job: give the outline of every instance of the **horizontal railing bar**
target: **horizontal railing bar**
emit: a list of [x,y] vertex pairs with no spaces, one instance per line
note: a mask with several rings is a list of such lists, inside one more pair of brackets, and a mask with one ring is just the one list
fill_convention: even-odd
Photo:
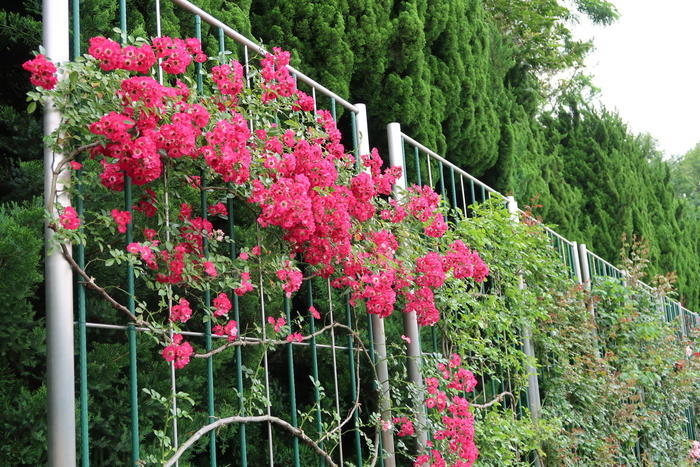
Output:
[[544,230],[555,236],[562,241],[573,247],[574,242],[569,240],[549,227],[538,221],[539,220],[529,215],[524,211],[518,207],[517,212],[532,219],[532,220],[537,221]]
[[[128,330],[127,325],[119,325],[100,323],[86,322],[85,326],[91,328],[117,330]],[[201,332],[183,331],[178,334],[196,337],[205,337],[205,333]],[[333,349],[333,346],[326,344],[322,344],[316,343],[316,347]],[[303,346],[310,346],[310,344],[306,342],[293,342],[292,345]],[[150,330],[148,328],[142,327],[136,327],[135,330],[141,332]],[[252,342],[260,342],[262,339],[254,338],[246,338],[245,339]],[[223,339],[228,337],[226,336],[222,336],[212,335],[211,337],[215,339]],[[335,345],[335,349],[348,350],[348,347]],[[78,321],[74,321],[74,325],[78,325]],[[359,352],[362,349],[352,349]]]
[[[205,22],[217,28],[221,28],[227,36],[244,45],[256,51],[263,56],[267,53],[264,48],[242,35],[213,16],[186,0],[170,0],[174,3],[195,15],[197,15]],[[350,111],[358,113],[358,108],[349,102],[315,81],[300,71],[290,65],[288,68],[290,72],[296,75],[297,79],[307,84],[329,97],[334,99]]]
[[600,261],[600,262],[616,271],[622,275],[623,273],[624,272],[609,262],[591,251],[587,252],[594,258]]
[[460,173],[461,175],[465,176],[480,186],[484,187],[488,191],[493,194],[497,195],[506,200],[505,196],[499,192],[485,184],[467,172],[447,160],[441,156],[402,132],[401,136],[403,140],[416,147],[430,156],[436,159]]
[[545,230],[553,235],[570,246],[573,246],[574,243],[558,233],[549,227],[543,224],[542,225],[542,226]]

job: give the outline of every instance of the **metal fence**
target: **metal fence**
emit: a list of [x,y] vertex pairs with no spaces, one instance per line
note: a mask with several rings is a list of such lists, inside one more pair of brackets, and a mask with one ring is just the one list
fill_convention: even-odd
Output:
[[[402,167],[404,174],[397,183],[404,188],[409,184],[428,185],[438,192],[451,208],[460,211],[464,216],[469,216],[471,212],[470,206],[493,198],[502,200],[513,213],[517,213],[526,220],[530,215],[519,208],[512,197],[503,195],[401,131],[400,123],[391,123],[387,126],[391,166]],[[570,278],[589,289],[598,281],[612,279],[625,283],[626,273],[589,250],[585,245],[567,239],[550,228],[543,225],[544,230],[557,254],[569,273]],[[696,328],[700,323],[700,316],[682,306],[680,302],[667,296],[660,296],[658,309],[668,323],[679,321],[678,336],[689,336],[691,328]],[[538,375],[542,373],[533,367],[529,367],[529,382],[527,390],[528,407],[536,418],[540,403]],[[698,421],[694,407],[689,407],[684,411],[687,419],[686,430],[689,439],[697,440],[696,428]],[[524,351],[529,357],[536,358],[530,342],[529,331],[523,330]],[[641,289],[651,297],[654,296],[654,289],[648,284],[640,282]],[[638,442],[634,449],[641,462],[640,446]],[[487,385],[482,376],[481,389],[485,393]],[[539,356],[539,362],[546,367],[546,358]],[[432,349],[436,348],[433,328]]]
[[[389,387],[384,320],[355,309],[344,299],[335,294],[328,283],[318,280],[306,280],[304,298],[293,301],[285,299],[281,305],[288,320],[315,303],[324,303],[328,308],[330,323],[343,323],[363,335],[378,377],[379,387],[367,394],[358,394],[355,383],[345,387],[339,384],[338,374],[349,374],[350,381],[355,381],[360,370],[356,356],[360,352],[351,335],[331,329],[323,335],[306,342],[285,345],[288,392],[287,415],[295,427],[301,403],[313,408],[316,430],[320,434],[330,410],[333,419],[342,421],[349,412],[353,422],[343,428],[338,447],[331,455],[340,463],[363,464],[362,414],[350,407],[358,397],[375,404],[384,417],[389,417]],[[74,326],[78,334],[80,462],[84,467],[90,464],[92,450],[89,413],[90,388],[89,343],[106,333],[126,343],[129,363],[128,384],[130,448],[132,465],[142,458],[141,408],[144,400],[139,382],[139,327],[92,320],[86,285],[77,283],[77,320],[74,324],[71,270],[59,253],[48,253],[46,261],[47,316],[48,340],[49,460],[52,465],[74,465],[76,461],[75,390],[75,378],[72,357],[74,350]],[[389,124],[390,165],[405,168],[398,185],[431,185],[452,208],[469,215],[471,205],[493,198],[501,199],[513,210],[517,210],[517,204],[402,132],[398,124]],[[81,55],[80,1],[72,0],[70,13],[61,2],[43,0],[44,42],[48,56],[58,62]],[[301,86],[306,86],[317,105],[327,107],[334,115],[341,109],[347,113],[351,130],[351,146],[356,156],[369,153],[367,114],[364,104],[352,104],[294,68],[289,68]],[[215,34],[221,50],[234,49],[248,71],[266,50],[186,0],[170,0],[190,16],[195,37],[202,38],[202,24],[209,26],[208,34]],[[583,285],[602,277],[624,278],[622,271],[577,244],[545,227],[552,244],[575,280]],[[403,330],[413,341],[408,346],[407,368],[410,381],[421,386],[420,359],[422,354],[439,352],[441,338],[434,329],[419,331],[414,312],[403,315]],[[265,458],[250,459],[250,445],[260,446],[263,440],[250,438],[244,424],[236,432],[240,465],[283,464],[300,465],[300,450],[297,438],[290,439],[292,459],[275,459],[275,439],[278,435],[268,422],[265,437]],[[211,422],[221,416],[221,407],[217,405],[215,362],[213,356],[206,359],[205,382],[207,420]],[[314,385],[312,401],[301,402],[296,388],[301,377],[319,382],[321,365],[327,366],[332,379],[320,382],[332,393],[331,401],[322,398],[318,385]],[[700,323],[698,315],[684,308],[676,301],[663,297],[663,309],[669,321],[681,316],[683,336]],[[480,396],[485,400],[499,391],[512,390],[510,375],[502,371],[493,375],[480,374]],[[529,390],[508,409],[518,413],[524,405],[534,413],[539,406],[536,367],[530,369]],[[231,364],[237,397],[241,398],[246,389],[244,373],[245,351],[237,346]],[[124,275],[129,311],[135,312],[134,294],[139,285],[132,266],[127,266]],[[208,352],[216,339],[208,322],[203,331],[184,333],[203,342]],[[264,288],[260,286],[256,312],[263,331],[268,315],[265,309]],[[263,360],[266,398],[271,399],[270,356],[266,349]],[[208,439],[209,465],[217,465],[217,434],[212,430]],[[50,109],[45,115],[45,133],[49,135],[58,125],[60,116]],[[128,32],[126,0],[119,0],[119,30]],[[393,454],[393,439],[390,430],[382,432],[380,447]],[[127,177],[124,192],[124,210],[132,211],[132,186]],[[88,193],[75,199],[79,216],[90,209]],[[688,409],[688,436],[695,439],[695,412]],[[45,159],[48,172],[61,161],[47,149]],[[77,245],[75,255],[80,268],[86,265],[85,248]],[[206,191],[201,192],[200,207],[202,217],[206,217],[209,200]],[[155,2],[156,36],[161,36],[160,1]],[[172,420],[173,445],[178,447],[180,431],[176,417]],[[172,366],[169,373],[171,391],[178,392],[178,378]],[[524,352],[534,358],[527,330],[523,330]],[[241,313],[237,296],[233,296],[233,318],[240,323]],[[233,238],[235,234],[235,218],[228,219],[227,234]],[[130,223],[124,238],[124,245],[131,243],[133,227]],[[307,331],[313,335],[318,329],[310,318]],[[395,465],[392,455],[379,464]],[[229,253],[233,259],[238,254],[235,244]],[[419,441],[424,443],[427,434],[419,432]],[[267,415],[272,414],[272,404],[267,403]],[[210,298],[208,290],[203,299],[209,304]],[[299,369],[301,360],[311,364]],[[51,231],[47,229],[47,243],[51,241]],[[235,211],[229,199],[229,214]],[[114,393],[114,398],[122,398],[125,394]],[[172,409],[177,411],[177,401],[173,400]],[[69,27],[73,33],[69,48]],[[430,349],[420,345],[430,342]]]

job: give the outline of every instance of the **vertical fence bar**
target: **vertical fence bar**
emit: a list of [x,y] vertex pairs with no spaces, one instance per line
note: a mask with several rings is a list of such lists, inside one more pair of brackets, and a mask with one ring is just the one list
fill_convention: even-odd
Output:
[[[378,316],[373,313],[371,317],[373,336],[373,344],[376,356],[376,368],[379,379],[379,409],[383,419],[391,419],[391,404],[385,334],[383,320]],[[369,154],[370,150],[366,108],[364,104],[355,104],[358,110],[356,121],[356,126],[359,154]],[[389,457],[385,460],[385,465],[389,467],[394,467],[395,463],[395,456],[393,433],[391,430],[382,430],[382,443],[384,450],[388,453]]]
[[[422,186],[422,177],[421,173],[420,156],[418,147],[414,147],[414,152],[416,167],[417,182],[418,186]],[[404,176],[404,185],[406,185],[405,178]],[[402,144],[403,147],[403,141],[401,144]]]
[[[213,360],[213,356],[207,357],[207,394],[208,422],[211,423],[216,420],[215,412],[214,391]],[[206,174],[202,169],[200,181],[200,194],[201,214],[202,218],[207,219],[207,213],[208,205],[206,189]],[[210,431],[209,440],[210,462],[210,467],[216,467],[217,463],[216,448],[216,430]],[[205,322],[205,347],[207,352],[212,351],[212,330],[211,321]],[[204,303],[205,307],[209,308],[211,304],[211,293],[209,287],[204,290]],[[208,257],[208,244],[206,235],[203,235],[202,243],[204,258]]]
[[[81,440],[81,465],[85,467],[89,466],[89,428],[88,405],[87,364],[87,339],[86,316],[86,292],[84,283],[79,283],[77,287],[78,291],[78,302],[79,352],[80,376],[80,418]],[[82,169],[79,169],[76,179],[78,184],[77,213],[80,218],[84,220],[84,208],[82,178]],[[78,265],[81,269],[85,269],[85,248],[82,244],[77,246],[77,261]],[[84,229],[81,225],[80,230]]]
[[446,190],[444,178],[445,178],[444,173],[443,163],[442,162],[438,160],[437,162],[438,164],[440,176],[440,184],[441,194],[443,201],[447,202]]
[[[239,413],[241,416],[245,415],[244,405],[243,372],[242,351],[240,346],[236,346],[234,351],[236,364],[236,387],[239,398]],[[229,254],[231,259],[235,260],[237,256],[237,250],[235,234],[235,219],[233,199],[227,197],[228,225],[229,236],[231,241]],[[247,467],[247,433],[245,424],[239,424],[239,439],[240,463],[242,467]],[[233,294],[233,303],[234,319],[241,330],[239,300],[238,294]],[[199,92],[203,91],[203,83],[202,68],[200,63],[196,63],[196,73],[197,87]],[[225,50],[224,31],[219,27],[218,32],[219,52],[222,57]],[[195,15],[195,22],[196,37],[201,41],[201,16]]]
[[[410,340],[407,345],[407,366],[409,381],[415,385],[418,390],[418,397],[415,403],[415,411],[418,423],[416,433],[419,445],[419,452],[423,451],[427,441],[427,433],[425,429],[425,421],[423,405],[423,382],[420,369],[421,365],[421,352],[420,335],[415,311],[402,313],[404,333]],[[406,189],[406,180],[405,167],[403,163],[403,142],[399,123],[391,123],[387,125],[390,167],[401,167],[401,177],[397,179],[394,190],[394,197],[398,198],[400,189]]]
[[[131,451],[132,465],[136,465],[140,458],[140,443],[138,414],[139,410],[138,403],[137,336],[134,323],[128,323],[129,367],[130,398],[131,412]],[[134,293],[134,273],[133,264],[127,265],[127,293],[128,295],[127,306],[130,312],[134,313],[135,306]],[[126,0],[120,0],[119,5],[119,12],[121,36],[121,44],[126,43],[127,31]],[[129,212],[133,219],[132,204],[132,182],[130,177],[125,175],[124,194],[124,210]],[[131,244],[133,237],[133,221],[127,224],[126,243]]]
[[[310,333],[312,336],[310,342],[312,365],[312,377],[314,381],[314,400],[316,409],[315,412],[316,430],[319,435],[323,432],[322,420],[322,416],[319,385],[318,362],[316,339],[314,335],[316,331],[315,324],[315,318],[309,311]],[[313,288],[311,279],[309,278],[307,292],[307,300],[309,307],[314,306],[313,297]],[[326,464],[325,458],[320,458],[320,465],[324,467]],[[319,445],[323,450],[324,448],[322,441]]]
[[[351,398],[351,403],[354,404],[357,397],[357,393],[358,389],[356,383],[355,353],[354,348],[354,338],[352,334],[348,334],[347,341],[347,346],[349,363]],[[357,462],[358,467],[362,467],[363,463],[360,434],[361,429],[360,424],[359,412],[357,408],[354,408],[353,417],[355,428],[353,435],[353,439],[354,443]],[[354,330],[351,307],[347,297],[345,301],[346,319],[347,326]]]
[[[334,385],[334,398],[336,413],[340,415],[340,403],[338,379],[336,344],[335,337],[335,330],[331,326],[331,341],[332,361]],[[333,304],[334,298],[331,289],[330,280],[326,281],[329,311],[328,311],[331,324],[336,322],[335,321],[333,310]],[[339,426],[340,443],[338,445],[338,449],[340,461],[340,465],[344,465],[344,457],[342,439],[342,431]]]
[[[89,467],[89,428],[88,405],[87,364],[87,338],[86,315],[86,292],[84,283],[77,283],[78,299],[79,358],[80,384],[80,458],[82,467]],[[80,13],[79,0],[71,0],[72,40],[72,60],[80,56],[81,45],[80,40]],[[76,202],[76,209],[79,217],[84,220],[84,207],[82,178],[83,170],[79,169],[76,174],[76,179],[78,187],[78,196]],[[85,269],[85,246],[81,244],[77,246],[77,262],[80,269]],[[80,229],[84,229],[81,224]]]
[[[138,411],[137,346],[137,335],[134,323],[128,323],[128,336],[130,371],[130,393],[131,415],[131,425],[132,465],[137,464],[140,458],[140,451]],[[134,273],[133,264],[127,265],[127,291],[128,295],[127,304],[129,310],[133,315],[135,308],[135,303],[134,296],[135,292],[134,279]],[[124,194],[124,204],[125,210],[132,214],[132,191],[131,178],[125,175]],[[126,241],[127,245],[133,242],[133,221],[127,224]]]
[[457,196],[456,189],[455,176],[454,167],[450,166],[451,186],[451,192],[452,208],[456,210],[458,209],[457,202]]
[[[538,420],[541,406],[537,368],[535,366],[535,354],[532,342],[532,336],[531,331],[527,325],[523,329],[523,344],[524,352],[528,358],[527,368],[528,376],[528,400],[532,418]],[[508,205],[508,209],[513,219],[513,222],[518,222],[518,206],[516,200],[511,196],[506,197]],[[519,288],[524,290],[525,286],[524,279],[520,275],[520,281]]]
[[579,254],[579,247],[576,242],[572,242],[571,250],[572,254],[572,260],[574,272],[574,276],[579,284],[583,284],[584,283],[581,266]]
[[[258,291],[259,295],[259,299],[262,335],[263,342],[267,340],[267,334],[266,330],[267,324],[266,319],[265,302],[262,271],[260,270],[258,274],[258,282],[259,286]],[[265,397],[268,402],[266,405],[266,412],[269,417],[271,414],[270,393],[269,370],[268,348],[264,346],[263,361],[265,376]],[[274,467],[274,460],[273,437],[272,425],[269,421],[265,424],[267,425],[269,465],[270,467]],[[258,258],[258,262],[260,265],[260,258]]]
[[[48,460],[50,466],[76,465],[74,364],[73,293],[72,272],[68,263],[59,251],[51,250],[53,239],[53,232],[46,222],[44,231],[46,248],[45,273],[47,348],[48,432]],[[48,57],[56,62],[66,62],[69,58],[69,11],[65,3],[48,0],[43,0],[42,5],[43,26],[42,39]],[[46,202],[51,195],[51,182],[53,169],[63,161],[63,155],[54,153],[50,148],[44,146],[44,198]],[[61,115],[53,106],[50,101],[44,106],[43,127],[44,135],[49,135],[60,125]],[[63,188],[70,182],[70,174],[66,170],[60,177],[56,193],[63,193],[56,198],[62,206],[69,206],[70,200]],[[54,210],[48,214],[56,221],[58,212]]]
[[[244,408],[243,378],[242,369],[242,355],[240,346],[235,346],[236,373],[236,386],[239,397],[239,411],[241,416],[245,415]],[[234,207],[232,198],[228,198],[227,201],[229,235],[231,240],[230,249],[230,258],[235,259],[237,255],[237,251],[235,237],[235,228]],[[247,467],[247,449],[246,428],[245,424],[240,424],[239,428],[240,462],[242,467]],[[233,299],[233,303],[234,319],[241,330],[240,314],[238,295],[234,294]]]
[[[290,408],[291,425],[296,428],[298,424],[297,418],[296,399],[295,377],[294,370],[294,359],[293,346],[291,342],[287,343],[287,359],[289,386]],[[294,463],[295,467],[299,467],[300,463],[298,437],[292,436]],[[288,297],[284,296],[284,308],[287,321],[291,325],[292,321],[291,316],[291,309]]]

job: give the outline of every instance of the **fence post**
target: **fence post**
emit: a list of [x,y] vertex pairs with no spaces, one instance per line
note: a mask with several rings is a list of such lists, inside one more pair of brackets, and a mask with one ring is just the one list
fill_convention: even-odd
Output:
[[[53,232],[46,222],[45,227],[45,278],[47,346],[48,446],[48,461],[50,466],[68,466],[76,463],[74,350],[73,329],[73,284],[71,268],[59,249],[52,247]],[[67,1],[42,0],[42,39],[47,57],[57,64],[69,61],[69,10]],[[45,202],[49,200],[53,170],[64,158],[46,146],[44,152],[44,184]],[[50,101],[45,106],[43,125],[44,135],[50,135],[59,125],[61,116]],[[70,198],[64,189],[70,181],[70,174],[66,171],[61,175],[57,188],[58,196],[57,201],[63,206],[70,205]],[[55,208],[49,215],[56,220],[58,212]]]
[[576,242],[572,242],[572,249],[573,263],[575,275],[578,284],[583,284],[583,278],[580,260],[579,253],[579,246]]
[[[582,284],[586,290],[591,291],[592,289],[592,280],[588,260],[589,255],[586,244],[578,244],[579,254],[579,258],[580,266],[582,273]],[[595,323],[595,310],[592,301],[589,300],[587,307],[588,311]]]
[[[416,432],[419,453],[423,453],[428,439],[427,434],[424,407],[423,381],[421,371],[421,351],[420,334],[415,311],[402,312],[404,333],[410,340],[407,344],[407,366],[409,381],[415,385],[417,389],[415,404],[415,410],[417,422]],[[402,141],[400,123],[389,123],[387,127],[388,137],[389,163],[391,167],[399,167],[403,170],[394,187],[394,197],[398,198],[400,190],[407,187]]]
[[[383,319],[375,314],[371,314],[371,320],[376,360],[376,368],[378,377],[379,391],[379,408],[382,420],[391,422],[391,404],[387,357],[385,332]],[[358,109],[356,118],[359,155],[366,155],[370,154],[370,148],[368,134],[368,124],[366,108],[365,104],[355,104]],[[384,459],[384,465],[388,467],[395,467],[395,452],[393,434],[393,430],[382,430],[382,448],[388,453],[389,457]]]
[[591,279],[589,266],[588,261],[588,252],[586,244],[578,244],[579,255],[579,263],[581,271],[582,276],[582,282],[585,288],[590,290],[591,286]]
[[[532,335],[531,330],[527,325],[523,329],[523,344],[524,352],[528,358],[527,366],[528,378],[528,402],[533,420],[538,420],[541,407],[538,376],[537,369],[534,365],[536,358],[532,341]],[[508,209],[514,222],[518,222],[518,205],[513,196],[506,196]],[[519,288],[523,290],[526,286],[523,278],[521,274],[519,280],[520,281]]]

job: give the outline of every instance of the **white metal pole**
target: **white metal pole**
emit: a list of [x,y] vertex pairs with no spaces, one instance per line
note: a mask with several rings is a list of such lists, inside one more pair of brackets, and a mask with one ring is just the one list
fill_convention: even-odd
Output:
[[[382,420],[391,421],[391,400],[388,370],[385,332],[383,319],[375,314],[371,314],[371,320],[373,335],[377,374],[379,379],[379,408]],[[356,115],[356,123],[357,139],[359,147],[359,155],[366,155],[370,154],[370,148],[368,134],[368,122],[366,108],[365,104],[354,104],[358,111]],[[393,430],[382,430],[382,441],[383,449],[390,456],[384,459],[384,464],[389,467],[395,467],[395,452],[393,434]]]
[[579,254],[579,247],[577,242],[572,242],[572,249],[573,263],[575,275],[578,284],[583,284],[583,279],[580,261]]
[[[586,244],[578,244],[579,252],[579,257],[580,265],[582,273],[582,280],[583,285],[586,290],[591,291],[592,289],[592,281],[588,259],[589,255]],[[589,299],[587,308],[593,320],[594,324],[596,323],[595,308],[592,301]]]
[[586,244],[578,244],[579,262],[580,265],[582,282],[585,288],[589,290],[591,289],[591,282],[590,271],[588,261],[588,252]]
[[[52,246],[53,231],[46,226],[45,231],[46,250],[45,271],[47,346],[48,430],[48,460],[50,466],[71,466],[76,464],[75,405],[74,349],[73,330],[73,289],[72,270],[58,248]],[[42,0],[43,28],[43,43],[47,57],[57,64],[69,61],[69,6],[67,1]],[[44,152],[44,181],[45,203],[49,197],[53,169],[61,162],[62,156],[45,147]],[[46,103],[44,114],[44,135],[51,134],[59,125],[61,116],[50,101]],[[70,204],[70,200],[64,189],[70,180],[68,170],[61,177],[57,186],[59,195],[56,201],[65,207]],[[49,213],[52,218],[57,219],[57,211]]]
[[[415,406],[417,423],[416,431],[419,447],[419,453],[423,453],[428,439],[427,435],[424,409],[423,382],[421,371],[421,352],[420,335],[415,311],[402,313],[403,319],[404,333],[409,339],[407,346],[407,366],[409,381],[415,385],[418,390],[416,394]],[[402,169],[401,176],[397,179],[394,189],[394,198],[400,197],[400,191],[406,188],[406,176],[404,163],[403,142],[401,134],[401,128],[399,123],[391,123],[387,125],[388,138],[389,160],[391,167],[398,167]]]
[[398,195],[400,190],[407,188],[406,168],[404,166],[403,143],[401,132],[401,127],[399,123],[389,123],[387,126],[388,137],[389,163],[390,167],[399,167],[402,169],[400,177],[396,181],[394,188],[394,193],[395,197]]
[[[531,415],[534,421],[539,419],[541,404],[537,369],[535,365],[536,358],[532,341],[532,333],[529,326],[524,326],[522,331],[523,333],[523,349],[528,358],[526,366],[528,374],[528,399]],[[506,198],[509,212],[514,222],[519,222],[518,215],[518,205],[513,196],[507,196]],[[520,274],[519,281],[519,287],[522,291],[526,287],[524,279]]]

